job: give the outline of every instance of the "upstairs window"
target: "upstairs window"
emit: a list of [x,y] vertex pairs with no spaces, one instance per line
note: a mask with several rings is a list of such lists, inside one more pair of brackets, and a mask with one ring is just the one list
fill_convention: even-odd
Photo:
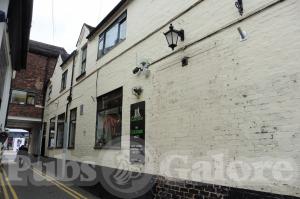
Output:
[[35,105],[35,94],[33,93],[28,92],[24,91],[16,90],[12,90],[11,101],[11,103],[23,105]]
[[97,56],[98,60],[100,58],[108,52],[114,47],[122,41],[126,39],[127,23],[126,24],[127,18],[127,14],[126,12],[120,16],[110,27],[99,36],[98,50],[98,54]]
[[87,46],[85,46],[82,48],[82,52],[81,67],[81,73],[79,74],[82,74],[86,72],[86,65],[87,51]]
[[66,88],[67,78],[68,70],[67,70],[62,74],[61,85],[61,91],[65,90]]
[[52,90],[52,85],[49,86],[48,95],[48,102],[51,98]]

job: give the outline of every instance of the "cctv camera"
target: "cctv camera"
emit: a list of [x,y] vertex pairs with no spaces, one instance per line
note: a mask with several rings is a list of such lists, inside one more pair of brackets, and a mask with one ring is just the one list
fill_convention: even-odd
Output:
[[137,74],[141,69],[142,68],[137,67],[133,70],[133,74]]

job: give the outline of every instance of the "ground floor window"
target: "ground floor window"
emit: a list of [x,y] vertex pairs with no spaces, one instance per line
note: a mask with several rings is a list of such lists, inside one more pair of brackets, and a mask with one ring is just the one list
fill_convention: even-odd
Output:
[[70,116],[69,133],[69,137],[68,148],[74,148],[75,146],[75,140],[76,124],[77,112],[77,108],[70,110]]
[[55,146],[55,122],[56,118],[52,118],[50,121],[49,130],[49,134],[48,147],[50,148],[54,148]]
[[65,119],[65,113],[62,114],[58,116],[57,125],[57,133],[56,144],[56,148],[63,148],[64,137]]
[[97,124],[96,137],[95,148],[121,148],[122,118],[122,88],[113,91],[109,93],[99,97],[97,100]]

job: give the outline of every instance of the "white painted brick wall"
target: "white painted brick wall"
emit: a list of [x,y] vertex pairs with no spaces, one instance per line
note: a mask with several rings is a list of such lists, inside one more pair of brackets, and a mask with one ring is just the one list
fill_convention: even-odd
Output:
[[[148,173],[165,175],[158,168],[166,154],[186,154],[191,160],[208,159],[209,154],[224,152],[224,165],[236,160],[264,160],[274,158],[293,161],[295,181],[264,183],[250,181],[238,182],[224,180],[202,181],[219,184],[290,195],[300,196],[300,182],[299,178],[300,162],[299,152],[300,130],[300,100],[300,68],[300,30],[299,15],[300,2],[296,0],[288,0],[246,20],[158,63],[151,66],[151,76],[147,79],[133,75],[132,70],[136,64],[136,56],[154,61],[171,52],[162,33],[168,30],[167,26],[139,45],[104,67],[101,66],[125,49],[196,1],[133,1],[128,7],[128,35],[126,40],[96,63],[98,36],[88,43],[87,74],[93,74],[74,87],[72,103],[70,109],[84,105],[84,115],[77,118],[76,146],[74,150],[69,150],[68,159],[94,161],[103,166],[116,167],[115,156],[120,152],[113,150],[94,150],[96,117],[96,97],[123,86],[123,135],[129,135],[129,122],[130,104],[139,101],[130,93],[133,86],[142,86],[144,90],[141,100],[146,100],[146,149],[154,148],[156,152],[154,161],[148,162],[142,170]],[[206,0],[172,23],[177,28],[183,28],[186,33],[186,40],[179,47],[194,41],[239,18],[233,1]],[[45,122],[65,111],[67,93],[49,105],[45,111]],[[273,1],[269,0],[245,1],[245,15]],[[237,27],[242,27],[250,36],[246,42],[240,42]],[[192,160],[187,163],[175,162],[171,167],[192,168]],[[188,67],[181,67],[180,59],[185,56],[191,56]],[[122,139],[122,149],[128,156],[129,140]],[[60,154],[62,150],[48,150],[49,157]],[[60,88],[60,74],[56,73],[54,84]],[[96,91],[96,74],[94,70],[101,67]],[[193,175],[185,178],[191,179]],[[175,174],[171,177],[179,177]]]

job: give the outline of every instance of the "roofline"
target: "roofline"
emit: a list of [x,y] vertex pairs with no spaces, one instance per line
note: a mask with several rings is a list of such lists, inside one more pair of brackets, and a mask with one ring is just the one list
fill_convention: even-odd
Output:
[[77,50],[75,50],[64,60],[66,61],[62,61],[64,62],[59,66],[62,67],[63,67],[71,58],[77,54]]
[[86,38],[89,39],[94,36],[97,31],[98,33],[98,31],[105,23],[109,21],[114,14],[118,13],[119,9],[126,4],[129,0],[121,0],[105,18],[94,28]]
[[[63,51],[65,51],[67,53],[65,49],[62,47],[49,44],[33,40],[30,40],[29,43],[29,48],[28,52],[44,56],[48,57],[57,58],[60,56]],[[38,43],[42,45],[44,45],[50,47],[54,49],[56,49],[56,51],[55,52],[51,52],[46,50],[44,51],[38,48],[35,47],[33,43]],[[57,50],[61,50],[61,52],[59,51]]]
[[[79,37],[78,37],[76,45],[77,47],[80,37],[80,36],[84,27],[87,27],[89,30],[90,33],[91,31],[90,32],[91,27],[93,29],[95,29],[95,28],[85,23],[82,25],[82,26]],[[92,31],[93,31],[94,30],[92,30]]]
[[8,17],[8,28],[9,40],[11,55],[12,67],[16,70],[25,69],[27,64],[27,55],[29,44],[30,31],[32,19],[33,4],[33,0],[12,0],[9,3],[7,19]]

